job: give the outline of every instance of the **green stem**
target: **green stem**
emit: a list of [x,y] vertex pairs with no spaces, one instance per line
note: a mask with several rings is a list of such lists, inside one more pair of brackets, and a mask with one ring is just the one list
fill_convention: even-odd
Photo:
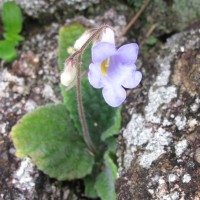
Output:
[[91,151],[94,153],[95,149],[92,141],[90,137],[88,128],[85,116],[83,105],[82,97],[81,82],[81,72],[80,68],[81,66],[82,54],[79,54],[78,58],[77,67],[77,96],[78,110],[81,123],[83,132],[83,137],[85,142],[90,150]]

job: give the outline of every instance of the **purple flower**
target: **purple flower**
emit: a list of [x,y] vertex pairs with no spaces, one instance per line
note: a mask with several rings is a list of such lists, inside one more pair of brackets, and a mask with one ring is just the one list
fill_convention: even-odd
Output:
[[118,107],[123,103],[126,98],[126,92],[124,88],[135,88],[140,82],[142,78],[142,72],[136,71],[136,67],[135,63],[138,55],[138,45],[135,43],[128,44],[121,46],[117,51],[116,49],[114,39],[114,32],[110,29],[106,29],[106,32],[103,34],[101,42],[96,43],[92,48],[92,62],[89,67],[88,78],[91,85],[95,88],[103,88],[102,93],[106,103],[113,107]]

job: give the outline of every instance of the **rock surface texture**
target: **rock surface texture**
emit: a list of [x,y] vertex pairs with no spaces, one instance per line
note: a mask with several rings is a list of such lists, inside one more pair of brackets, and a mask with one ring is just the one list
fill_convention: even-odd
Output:
[[[60,101],[57,97],[55,87],[58,87],[59,81],[59,73],[57,69],[57,35],[59,28],[59,24],[53,24],[47,28],[44,28],[39,32],[33,36],[32,35],[28,36],[20,52],[19,51],[20,57],[11,64],[5,64],[1,63],[0,74],[0,199],[12,200],[11,199],[17,200],[34,199],[48,199],[49,196],[59,199],[60,195],[57,191],[58,187],[49,183],[49,179],[43,178],[42,177],[36,168],[30,161],[30,159],[26,159],[22,161],[15,156],[15,150],[9,136],[10,131],[12,127],[24,114],[36,109],[39,105],[43,105],[52,102],[56,103]],[[65,191],[69,193],[66,189],[63,194],[64,195]]]
[[[119,171],[117,185],[118,200],[146,200],[150,199],[161,200],[200,200],[200,102],[200,29],[197,30],[193,30],[175,35],[168,40],[166,44],[160,52],[153,66],[157,69],[158,73],[151,85],[144,99],[144,103],[140,110],[133,112],[131,119],[119,139],[118,152]],[[146,89],[142,86],[141,93]],[[149,75],[144,72],[144,77]]]
[[[87,9],[91,5],[99,3],[99,0],[54,0],[14,0],[23,10],[27,15],[32,17],[35,18],[42,18],[46,16],[50,17],[50,15],[54,15],[60,11],[64,11],[72,13],[73,11],[74,13],[76,9],[77,10],[79,11]],[[11,1],[9,0],[2,0],[2,2],[0,2],[0,8],[3,2]]]

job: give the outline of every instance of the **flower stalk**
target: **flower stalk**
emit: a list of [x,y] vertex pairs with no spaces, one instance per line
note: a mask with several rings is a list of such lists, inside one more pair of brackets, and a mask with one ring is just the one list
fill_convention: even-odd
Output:
[[79,115],[80,120],[83,131],[83,136],[84,140],[88,147],[90,151],[92,151],[94,153],[95,148],[91,139],[90,136],[88,128],[84,111],[83,103],[82,98],[81,81],[81,69],[80,71],[81,66],[82,54],[79,54],[78,58],[77,59],[77,90],[77,103]]
[[92,35],[89,37],[79,50],[76,51],[70,58],[74,60],[75,59],[77,60],[76,67],[77,72],[76,75],[76,84],[77,90],[76,88],[77,96],[77,103],[79,116],[83,132],[83,136],[84,140],[88,147],[91,152],[93,153],[95,152],[95,148],[90,136],[89,131],[87,124],[85,115],[84,110],[82,98],[81,81],[81,69],[82,55],[84,51],[91,42],[106,28],[112,28],[108,25],[104,25],[99,28],[93,31]]
[[[82,56],[84,51],[95,38],[97,42],[92,48],[92,62],[89,67],[88,75],[88,79],[90,83],[93,87],[98,89],[102,88],[103,97],[107,104],[113,107],[118,107],[123,103],[126,98],[126,92],[124,88],[128,88],[131,89],[136,87],[140,82],[142,78],[141,72],[137,71],[135,63],[138,55],[139,46],[135,43],[124,45],[117,50],[115,43],[114,31],[112,29],[109,25],[103,25],[103,26],[85,33],[76,41],[75,45],[77,50],[69,59],[76,61],[76,74],[77,98],[78,110],[81,124],[83,132],[83,138],[89,149],[93,153],[95,153],[95,148],[90,136],[85,116],[82,98],[81,89],[81,68]],[[71,82],[70,87],[73,82]],[[73,72],[72,70],[69,72]]]

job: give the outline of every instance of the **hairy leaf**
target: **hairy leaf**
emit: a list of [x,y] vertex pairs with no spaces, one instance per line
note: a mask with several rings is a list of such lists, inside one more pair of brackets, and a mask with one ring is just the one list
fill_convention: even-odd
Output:
[[94,186],[96,181],[96,176],[94,175],[88,175],[88,176],[84,178],[84,183],[85,189],[84,194],[89,197],[95,198],[98,197],[97,191],[96,190]]
[[59,180],[70,180],[84,177],[91,172],[94,162],[94,158],[90,154],[81,136],[77,134],[77,130],[75,128],[73,123],[69,117],[69,114],[66,108],[62,103],[57,105],[50,105],[41,107],[26,115],[13,127],[11,132],[11,136],[14,142],[16,149],[16,153],[20,158],[24,158],[25,156],[29,156],[36,165],[40,169],[50,176],[58,179]]
[[81,35],[85,30],[85,28],[81,25],[77,23],[76,24],[72,24],[66,27],[62,27],[59,32],[59,41],[58,39],[59,45],[59,49],[58,56],[59,54],[58,60],[58,64],[60,71],[62,71],[64,67],[64,63],[66,59],[67,58],[71,55],[70,50],[72,50],[74,43]]
[[113,136],[117,134],[115,133],[118,133],[120,129],[121,125],[121,110],[122,109],[118,108],[115,113],[115,115],[111,118],[112,122],[109,122],[112,124],[107,130],[102,133],[101,138],[104,141],[108,138]]
[[[114,128],[112,129],[113,125],[115,128],[115,126],[119,127],[120,125],[119,126],[114,124],[114,122],[121,123],[117,120],[113,120],[116,118],[117,109],[112,108],[107,105],[104,100],[102,96],[101,91],[93,88],[89,83],[87,79],[83,79],[85,80],[82,80],[82,86],[83,106],[84,104],[86,118],[91,136],[96,144],[97,145],[99,144],[101,135],[104,131],[105,133],[107,129],[109,129],[113,132],[107,132],[107,135],[110,135],[110,133],[118,133],[118,130]],[[69,111],[70,111],[70,115],[74,122],[75,122],[77,128],[81,133],[82,131],[77,108],[76,103],[77,105],[76,96],[76,88],[71,89],[70,91],[66,92],[64,87],[62,87],[62,91],[64,99],[64,103]]]
[[102,200],[116,200],[115,185],[115,183],[117,175],[117,168],[113,161],[112,160],[106,152],[104,159],[105,159],[105,165],[104,169],[99,175],[97,178],[95,186],[98,196],[101,197]]

